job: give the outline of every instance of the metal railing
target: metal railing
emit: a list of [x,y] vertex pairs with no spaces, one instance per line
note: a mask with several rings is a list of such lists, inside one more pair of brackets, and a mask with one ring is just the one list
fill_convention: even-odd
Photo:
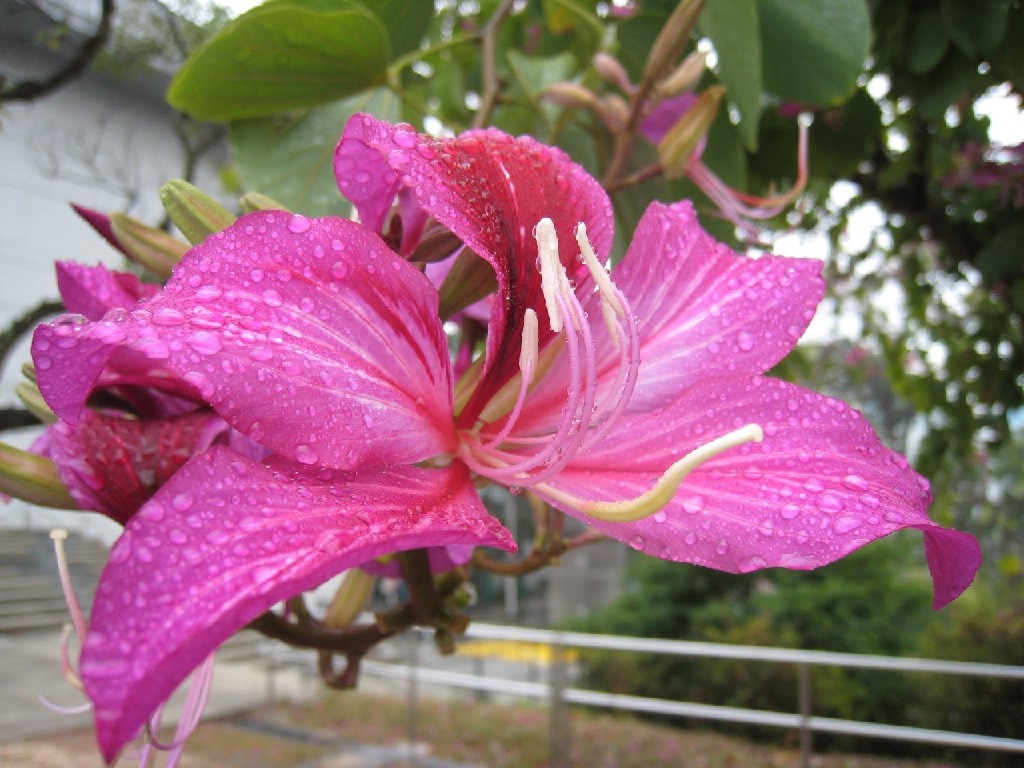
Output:
[[[817,732],[954,747],[1024,754],[1024,740],[815,716],[811,694],[811,670],[817,666],[994,678],[1024,682],[1024,667],[993,664],[788,649],[578,633],[473,623],[466,634],[466,640],[498,640],[549,646],[552,650],[547,682],[531,682],[485,675],[479,665],[474,673],[424,668],[419,663],[403,664],[367,660],[363,664],[364,675],[408,682],[412,691],[422,683],[532,699],[547,699],[552,707],[552,765],[561,764],[565,757],[554,754],[568,747],[559,745],[558,730],[564,730],[559,712],[567,703],[625,711],[791,729],[800,733],[801,766],[809,767],[812,750],[812,733]],[[798,713],[787,713],[633,696],[569,687],[564,672],[564,652],[565,648],[594,649],[616,652],[642,652],[697,658],[726,659],[795,665],[797,672]],[[279,648],[274,654],[278,661],[308,659],[308,655]]]

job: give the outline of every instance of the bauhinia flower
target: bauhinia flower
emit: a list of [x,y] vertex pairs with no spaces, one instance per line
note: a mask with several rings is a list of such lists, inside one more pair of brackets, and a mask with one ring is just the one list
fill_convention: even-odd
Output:
[[[156,389],[136,386],[141,371],[146,370],[148,358],[144,356],[125,357],[122,365],[108,366],[97,392],[101,397],[101,408],[84,410],[75,424],[61,421],[47,428],[31,450],[52,460],[64,485],[82,509],[99,512],[122,524],[178,469],[191,457],[203,451],[227,430],[227,424],[200,400],[183,399]],[[159,286],[142,283],[132,274],[112,271],[102,266],[91,267],[64,262],[57,264],[57,284],[63,302],[70,313],[58,322],[76,324],[129,312],[142,299],[154,296]]]
[[[928,517],[929,488],[902,457],[884,448],[859,413],[840,402],[761,375],[784,356],[803,332],[824,292],[818,261],[767,256],[756,260],[739,257],[701,231],[689,203],[650,206],[623,261],[609,274],[603,263],[612,248],[612,207],[600,186],[558,149],[488,129],[443,141],[358,115],[347,126],[335,160],[341,189],[358,207],[362,224],[269,211],[248,215],[187,253],[164,290],[132,311],[91,323],[41,325],[33,341],[40,388],[54,413],[73,423],[98,380],[125,355],[149,357],[147,386],[188,387],[236,430],[273,453],[261,463],[218,445],[188,463],[130,521],[101,580],[80,665],[104,754],[111,760],[173,688],[229,634],[279,601],[376,556],[416,548],[461,545],[513,547],[509,534],[485,511],[474,486],[488,481],[526,490],[607,534],[653,555],[739,573],[771,566],[812,569],[904,527],[923,531],[939,607],[970,584],[981,557],[973,537],[935,525]],[[376,233],[393,231],[391,204],[397,197],[406,216],[432,218],[492,267],[498,285],[483,352],[455,381],[435,287]]]

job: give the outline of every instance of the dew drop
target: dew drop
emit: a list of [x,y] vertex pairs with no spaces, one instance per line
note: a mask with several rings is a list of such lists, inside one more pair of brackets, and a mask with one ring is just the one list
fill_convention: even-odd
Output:
[[641,535],[636,535],[629,541],[630,545],[634,550],[641,551],[645,550],[646,543],[645,539]]
[[174,508],[175,509],[183,512],[188,510],[194,505],[194,498],[192,494],[185,492],[174,495],[171,503]]
[[785,519],[794,519],[800,515],[801,509],[796,503],[787,503],[780,511],[781,516]]
[[754,338],[752,334],[746,331],[741,331],[737,333],[736,342],[737,346],[740,351],[748,352],[754,348]]
[[319,457],[317,452],[311,447],[305,444],[297,446],[295,459],[304,464],[310,465],[316,463]]
[[222,349],[222,345],[217,336],[207,331],[196,331],[186,339],[187,344],[195,351],[205,355],[210,355],[218,352]]
[[863,523],[862,519],[851,515],[847,515],[836,520],[834,527],[836,532],[840,534],[844,534],[849,533],[861,527]]
[[817,507],[822,511],[831,514],[838,512],[843,509],[843,503],[840,497],[832,493],[824,492],[816,500]]
[[310,230],[311,223],[309,219],[300,215],[293,215],[289,221],[287,227],[289,231],[295,234],[300,234]]

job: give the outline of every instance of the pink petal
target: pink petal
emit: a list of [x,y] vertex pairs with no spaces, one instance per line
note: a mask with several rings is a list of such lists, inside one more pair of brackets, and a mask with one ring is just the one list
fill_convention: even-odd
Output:
[[276,603],[318,585],[342,571],[385,554],[418,547],[469,544],[515,549],[507,531],[486,511],[461,464],[438,470],[403,467],[317,474],[288,462],[279,462],[276,469],[255,464],[225,448],[216,447],[189,463],[134,517],[113,550],[100,582],[81,659],[81,675],[94,706],[99,742],[108,762],[138,732],[158,705],[225,639]]
[[72,203],[71,206],[75,212],[112,246],[130,259],[134,258],[124,247],[119,238],[115,235],[108,215],[87,207]]
[[102,265],[92,267],[72,262],[57,262],[56,269],[58,289],[62,300],[68,312],[80,314],[91,320],[100,320],[108,310],[115,308],[131,309],[140,299],[155,295],[159,286],[143,284],[136,276],[129,273],[114,272]]
[[926,516],[931,497],[927,481],[912,470],[904,458],[884,447],[861,414],[843,403],[768,377],[707,379],[662,410],[627,415],[603,442],[562,472],[551,485],[582,498],[609,500],[632,498],[647,490],[671,463],[702,444],[751,422],[763,426],[764,441],[731,449],[691,472],[666,509],[636,523],[616,524],[582,518],[596,528],[655,556],[698,564],[729,572],[745,572],[771,566],[805,570],[829,563],[874,540],[907,527],[925,532],[927,556],[934,580],[936,608],[951,601],[970,584],[980,563],[980,551],[974,537],[936,525]]
[[[766,256],[756,259],[740,256],[702,231],[691,203],[685,201],[671,205],[653,203],[643,215],[624,260],[613,270],[612,278],[627,298],[638,323],[641,362],[636,387],[629,402],[629,410],[650,410],[671,403],[699,379],[717,375],[757,374],[768,370],[788,354],[811,320],[826,287],[820,275],[822,264],[817,260]],[[544,431],[560,421],[570,364],[564,353],[533,391],[519,423],[521,432]],[[602,392],[612,385],[620,353],[613,347],[601,321],[593,324]],[[581,297],[590,318],[600,318],[599,295],[589,292]]]
[[[311,220],[274,211],[247,216],[186,254],[165,290],[119,322],[41,327],[36,333],[34,351],[43,396],[58,415],[72,421],[114,349],[147,356],[161,372],[168,371],[167,387],[184,381],[232,425],[266,447],[303,463],[349,468],[369,463],[412,463],[451,449],[455,439],[451,421],[451,381],[447,341],[437,315],[437,293],[422,274],[391,252],[377,236],[355,223],[339,219]],[[147,385],[162,385],[150,369],[139,374]]]
[[691,108],[697,97],[693,92],[686,92],[662,101],[642,120],[639,133],[654,144],[658,144],[682,116]]
[[[487,346],[487,372],[473,399],[462,413],[462,420],[471,425],[481,407],[509,377],[517,372],[524,309],[534,307],[540,320],[542,346],[551,334],[542,297],[533,228],[544,217],[552,218],[559,238],[562,260],[572,280],[586,275],[585,267],[578,262],[574,231],[577,224],[585,221],[591,241],[602,259],[611,254],[613,220],[610,202],[599,184],[559,149],[545,146],[529,137],[514,138],[494,129],[464,133],[455,139],[434,139],[414,132],[411,127],[380,122],[367,115],[355,115],[347,125],[336,154],[335,169],[342,192],[356,203],[362,219],[374,226],[383,219],[382,195],[393,195],[399,187],[410,187],[421,207],[496,269],[501,299],[492,310]],[[367,147],[379,153],[376,163]]]
[[[429,563],[432,573],[442,573],[465,564],[471,559],[474,547],[466,545],[452,545],[441,547],[432,547],[428,549]],[[360,565],[361,570],[376,576],[394,578],[398,578],[402,575],[399,562],[393,558],[384,558],[380,560],[372,560]]]
[[627,297],[639,322],[642,361],[637,388],[630,403],[631,409],[655,407],[674,399],[698,379],[717,375],[763,374],[787,355],[805,330],[825,292],[821,262],[813,259],[786,258],[768,255],[755,260],[738,255],[703,231],[688,200],[672,205],[652,204],[643,217],[624,260],[613,272],[613,279]]
[[203,452],[228,427],[220,418],[207,411],[159,421],[143,421],[87,411],[76,425],[58,423],[48,430],[47,454],[56,464],[62,481],[83,509],[100,512],[123,524],[179,469],[193,456]]

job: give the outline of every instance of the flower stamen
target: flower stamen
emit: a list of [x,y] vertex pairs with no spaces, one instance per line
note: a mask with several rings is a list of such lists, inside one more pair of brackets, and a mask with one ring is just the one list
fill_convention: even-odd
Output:
[[649,490],[632,499],[613,502],[582,499],[546,485],[535,486],[536,490],[553,499],[568,505],[591,517],[608,522],[622,523],[639,521],[663,509],[672,499],[679,486],[694,469],[729,449],[751,442],[762,442],[763,431],[759,424],[748,424],[693,450],[671,465]]

